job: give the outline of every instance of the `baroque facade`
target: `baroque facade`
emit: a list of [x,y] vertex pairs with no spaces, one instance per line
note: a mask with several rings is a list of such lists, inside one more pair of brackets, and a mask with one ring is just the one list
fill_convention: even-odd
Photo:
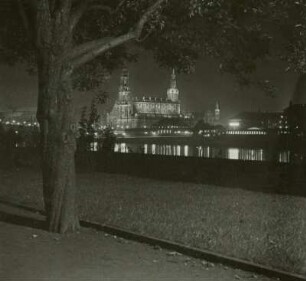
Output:
[[117,130],[123,129],[144,128],[149,127],[163,118],[184,118],[181,112],[181,104],[179,98],[179,91],[177,87],[176,75],[174,69],[171,76],[170,86],[167,91],[167,95],[165,98],[155,97],[145,97],[139,98],[132,95],[129,83],[129,72],[125,69],[122,73],[120,80],[119,93],[112,110],[107,117],[107,124]]

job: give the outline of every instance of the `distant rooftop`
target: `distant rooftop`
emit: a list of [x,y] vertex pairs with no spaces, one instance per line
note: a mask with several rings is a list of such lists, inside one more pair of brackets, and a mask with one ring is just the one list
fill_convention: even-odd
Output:
[[133,97],[133,101],[136,102],[161,102],[166,103],[168,102],[173,103],[172,101],[166,98],[160,97],[148,97],[145,96],[141,97]]
[[184,120],[185,119],[177,117],[179,118],[164,118],[162,119],[158,122],[151,126],[154,127],[167,127],[172,126],[181,128],[184,127],[189,127],[184,121]]

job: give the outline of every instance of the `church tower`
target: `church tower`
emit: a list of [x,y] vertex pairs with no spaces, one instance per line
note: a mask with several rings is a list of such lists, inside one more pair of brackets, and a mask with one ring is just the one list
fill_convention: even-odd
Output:
[[177,87],[176,76],[174,68],[171,75],[170,86],[170,87],[167,91],[167,99],[172,101],[173,102],[178,102],[179,100],[179,91]]
[[215,107],[215,121],[219,121],[220,119],[220,106],[219,101],[217,101]]
[[129,73],[127,69],[125,67],[122,71],[121,77],[120,78],[119,95],[119,101],[122,102],[127,102],[131,100],[131,92],[129,84]]
[[131,92],[129,82],[129,74],[128,69],[124,68],[121,75],[120,80],[119,93],[119,97],[115,104],[116,126],[120,128],[124,128],[131,127],[132,123],[133,109],[133,105]]

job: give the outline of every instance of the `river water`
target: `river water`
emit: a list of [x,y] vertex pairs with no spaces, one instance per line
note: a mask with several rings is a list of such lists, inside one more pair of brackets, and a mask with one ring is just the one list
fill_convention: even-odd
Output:
[[253,148],[225,147],[200,146],[184,145],[155,144],[130,144],[122,142],[116,144],[114,150],[119,153],[137,153],[157,155],[192,157],[217,158],[235,160],[262,161],[274,161],[284,163],[290,163],[292,156],[289,150],[274,151],[272,152],[267,149]]

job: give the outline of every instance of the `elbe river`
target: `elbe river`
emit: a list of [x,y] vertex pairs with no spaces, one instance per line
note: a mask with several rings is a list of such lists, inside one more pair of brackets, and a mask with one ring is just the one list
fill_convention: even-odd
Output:
[[217,158],[236,160],[261,161],[274,161],[282,163],[288,163],[292,161],[293,156],[303,158],[303,156],[298,155],[293,155],[289,150],[271,151],[267,149],[263,148],[250,148],[228,147],[199,146],[189,145],[157,144],[130,144],[124,142],[120,143],[116,143],[115,146],[114,151],[120,153],[137,153],[157,155],[173,156],[192,157]]

